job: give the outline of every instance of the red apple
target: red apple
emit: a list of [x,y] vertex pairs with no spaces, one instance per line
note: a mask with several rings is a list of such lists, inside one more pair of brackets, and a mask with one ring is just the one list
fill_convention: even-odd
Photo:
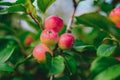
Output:
[[56,45],[59,39],[58,33],[52,29],[47,29],[43,30],[43,31],[40,36],[41,43],[45,44],[46,46],[51,47]]
[[53,55],[52,52],[46,45],[42,44],[38,44],[33,50],[33,52],[32,52],[35,59],[39,62],[45,62],[46,60],[46,52],[52,53],[50,54]]
[[120,61],[120,56],[119,56],[115,58],[118,59],[116,60]]
[[25,46],[26,45],[30,45],[33,41],[33,40],[32,36],[27,36],[25,40],[24,41]]
[[58,32],[59,31],[63,28],[64,24],[62,19],[60,17],[53,15],[51,16],[50,16],[47,18],[46,18],[44,23],[45,29],[52,29]]
[[58,44],[61,49],[70,49],[72,46],[75,40],[72,34],[68,33],[64,33],[66,34],[62,34],[60,37],[59,42]]
[[109,17],[111,20],[111,21],[115,23],[118,28],[120,28],[120,7],[117,7],[113,9],[110,13]]

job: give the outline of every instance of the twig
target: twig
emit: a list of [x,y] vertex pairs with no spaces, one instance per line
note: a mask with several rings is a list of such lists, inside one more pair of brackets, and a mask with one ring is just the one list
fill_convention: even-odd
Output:
[[50,76],[50,80],[54,80],[54,76]]
[[43,30],[43,28],[39,21],[37,20],[36,19],[31,13],[28,13],[33,20],[37,23],[39,27]]
[[113,34],[109,33],[108,34],[112,39],[120,44],[120,42]]
[[21,62],[17,63],[14,69],[16,70],[18,67],[18,66],[22,64],[28,60],[32,57],[32,54],[29,55],[23,60]]
[[77,5],[76,1],[75,0],[71,0],[73,1],[74,10],[71,17],[70,17],[69,21],[67,25],[67,29],[66,32],[71,33],[71,30],[70,29],[74,19],[74,15],[76,11]]

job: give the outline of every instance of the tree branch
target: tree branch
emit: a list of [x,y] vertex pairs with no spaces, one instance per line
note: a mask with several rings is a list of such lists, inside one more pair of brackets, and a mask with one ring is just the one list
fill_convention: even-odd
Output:
[[31,53],[30,55],[28,55],[25,59],[20,62],[16,64],[14,69],[16,70],[19,66],[20,65],[27,61],[27,60],[31,59],[32,55]]
[[30,17],[36,22],[39,27],[43,30],[43,28],[39,21],[30,13],[29,12]]
[[50,80],[54,80],[54,76],[50,76]]
[[72,16],[71,16],[67,25],[67,29],[66,32],[71,33],[71,29],[70,31],[71,28],[72,22],[73,24],[74,16],[77,6],[77,4],[75,0],[71,0],[73,1],[74,12],[73,10]]

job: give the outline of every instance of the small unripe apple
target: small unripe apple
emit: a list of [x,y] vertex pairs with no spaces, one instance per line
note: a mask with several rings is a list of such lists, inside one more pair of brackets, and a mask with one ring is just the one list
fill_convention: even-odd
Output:
[[30,45],[33,41],[33,37],[31,36],[27,36],[24,41],[25,46],[26,45]]
[[117,7],[113,9],[110,13],[109,17],[111,20],[111,21],[115,23],[118,28],[120,28],[120,7]]
[[39,44],[34,48],[32,53],[33,53],[34,58],[39,62],[45,62],[46,60],[46,52],[48,52],[52,55],[53,55],[51,50],[45,45],[41,43],[42,44]]
[[47,29],[43,30],[43,31],[40,36],[41,43],[42,43],[49,47],[49,48],[53,46],[54,47],[57,43],[59,39],[58,33],[52,29]]
[[61,35],[59,41],[58,46],[62,49],[70,49],[72,46],[75,40],[72,34],[68,33],[65,33]]
[[45,19],[44,23],[45,29],[52,29],[58,32],[62,29],[64,25],[63,21],[60,17],[53,15],[51,16],[49,16],[49,17]]
[[115,58],[118,59],[116,60],[120,61],[120,56],[119,56]]

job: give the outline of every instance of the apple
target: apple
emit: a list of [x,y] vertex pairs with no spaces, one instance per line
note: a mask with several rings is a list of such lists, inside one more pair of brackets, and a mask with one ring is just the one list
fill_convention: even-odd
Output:
[[52,29],[56,31],[57,32],[58,32],[62,29],[64,25],[63,21],[60,17],[53,15],[51,16],[49,16],[49,17],[45,19],[44,23],[45,29]]

